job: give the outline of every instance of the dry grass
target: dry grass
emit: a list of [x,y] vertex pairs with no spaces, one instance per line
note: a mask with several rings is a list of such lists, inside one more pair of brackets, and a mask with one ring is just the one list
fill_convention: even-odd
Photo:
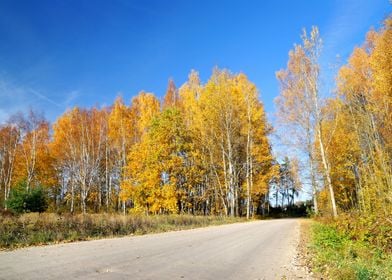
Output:
[[0,248],[5,249],[9,249],[27,246],[64,242],[68,242],[106,237],[121,236],[133,234],[142,234],[169,231],[185,229],[245,221],[244,219],[238,218],[211,216],[171,215],[161,215],[151,216],[137,215],[99,214],[59,215],[51,213],[30,213],[19,216],[0,215]]

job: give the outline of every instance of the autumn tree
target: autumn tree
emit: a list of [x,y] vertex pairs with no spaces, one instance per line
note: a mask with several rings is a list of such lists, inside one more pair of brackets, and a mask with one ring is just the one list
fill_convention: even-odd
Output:
[[49,151],[48,145],[50,141],[50,136],[49,132],[50,126],[43,116],[31,110],[30,111],[27,116],[20,114],[16,117],[17,126],[19,129],[21,140],[18,146],[17,155],[18,161],[15,168],[15,181],[26,181],[26,185],[27,191],[36,185],[45,185],[47,186],[55,184],[55,180],[53,180],[54,172],[52,165],[52,158]]
[[179,96],[178,91],[172,79],[169,79],[168,85],[163,101],[163,105],[162,103],[163,109],[165,109],[171,107],[176,107],[179,103]]
[[0,190],[2,194],[2,203],[3,207],[6,207],[6,202],[10,194],[12,184],[14,183],[14,177],[13,179],[14,172],[16,153],[20,137],[19,131],[15,124],[11,122],[9,122],[4,125],[0,126]]
[[212,76],[204,88],[200,97],[200,131],[203,136],[204,146],[209,153],[211,168],[213,170],[216,183],[219,187],[219,194],[221,198],[225,213],[234,216],[238,210],[237,200],[238,202],[239,186],[238,175],[240,164],[238,156],[239,140],[241,125],[239,114],[240,109],[237,102],[238,92],[233,90],[234,80],[231,74],[226,71],[215,70]]
[[[313,27],[309,37],[305,31],[302,37],[303,41],[303,45],[296,45],[293,50],[289,52],[289,60],[287,65],[287,69],[277,72],[277,78],[280,84],[281,90],[281,94],[276,100],[278,112],[278,116],[281,122],[291,127],[294,134],[293,136],[296,140],[295,144],[305,152],[309,166],[309,171],[310,179],[313,191],[313,197],[315,212],[318,213],[317,196],[317,187],[316,183],[317,179],[316,170],[317,170],[315,153],[317,148],[320,155],[321,167],[322,174],[327,188],[328,188],[333,216],[336,217],[337,213],[334,190],[331,178],[330,164],[326,155],[325,144],[326,139],[323,132],[322,121],[323,117],[321,108],[323,103],[319,90],[319,76],[320,72],[318,60],[321,48],[321,41],[317,27]],[[318,142],[314,148],[313,141]]]
[[261,194],[267,191],[271,158],[271,151],[267,137],[268,133],[268,126],[266,122],[262,105],[258,100],[258,92],[254,85],[242,74],[236,76],[224,70],[216,69],[208,82],[199,92],[192,91],[196,105],[188,108],[195,112],[192,121],[198,133],[200,149],[205,156],[205,162],[208,163],[209,179],[213,184],[214,192],[220,200],[225,213],[233,216],[239,215],[242,210],[241,199],[244,188],[245,190],[248,215],[250,215],[252,193],[259,202]]
[[175,109],[165,109],[162,113],[158,115],[152,120],[150,128],[147,134],[140,143],[134,146],[129,155],[129,164],[126,169],[127,179],[123,184],[125,190],[134,202],[137,209],[151,213],[177,213],[179,206],[183,210],[184,205],[182,196],[186,182],[186,167],[185,163],[188,152],[186,131],[179,111]]
[[67,192],[70,197],[71,203],[71,212],[74,211],[75,196],[77,191],[80,200],[80,206],[83,213],[87,213],[87,203],[90,191],[94,189],[99,192],[99,187],[101,184],[101,162],[104,157],[104,135],[108,132],[103,112],[95,108],[89,110],[81,109],[76,107],[60,117],[54,125],[54,131],[52,147],[53,152],[56,158],[56,167],[59,171],[62,177],[63,182],[67,184]]
[[160,111],[160,103],[158,99],[151,93],[144,92],[140,92],[136,97],[132,99],[131,108],[130,107],[133,123],[134,129],[130,132],[132,135],[134,143],[140,142],[142,138],[147,131],[150,125],[151,121]]
[[126,152],[126,158],[131,160],[122,167],[123,175],[123,180],[120,181],[121,187],[121,191],[120,196],[124,207],[123,209],[125,213],[125,201],[131,199],[131,203],[134,205],[144,205],[144,200],[142,203],[140,199],[141,196],[136,196],[134,191],[132,188],[132,174],[135,170],[139,170],[135,164],[142,163],[143,157],[136,159],[130,155],[138,152],[142,152],[142,146],[150,127],[152,120],[160,113],[160,104],[158,99],[151,93],[142,92],[133,99],[129,110],[130,124],[130,129],[128,132],[128,136],[130,136],[130,143],[132,144]]
[[344,153],[358,159],[352,165],[358,204],[359,209],[365,212],[373,212],[377,211],[387,213],[392,201],[392,179],[390,143],[391,124],[391,87],[390,87],[392,64],[388,55],[391,51],[391,45],[387,43],[392,41],[391,21],[390,16],[385,22],[384,27],[377,31],[370,31],[363,46],[355,48],[347,64],[340,68],[338,75],[338,96],[347,119],[346,124],[353,135],[353,141],[350,145],[358,147],[355,154],[349,149]]
[[243,73],[236,77],[236,90],[241,93],[244,104],[241,120],[243,123],[241,133],[241,137],[247,141],[242,145],[245,149],[245,173],[246,195],[246,215],[248,219],[253,213],[253,209],[258,209],[261,207],[264,212],[265,204],[269,204],[268,197],[269,184],[277,169],[273,165],[274,159],[272,155],[272,150],[269,141],[268,136],[271,132],[271,128],[267,121],[265,114],[263,103],[259,99],[259,94],[255,85],[249,81]]
[[[132,113],[131,108],[125,105],[121,97],[119,97],[115,100],[108,117],[108,137],[105,147],[105,173],[106,205],[107,209],[111,200],[113,187],[117,189],[117,194],[120,190],[120,185],[124,178],[124,174],[123,172],[124,168],[127,164],[127,156],[131,147],[135,140],[134,133],[135,126]],[[123,201],[123,209],[125,205]]]
[[203,120],[201,116],[202,109],[200,107],[200,97],[203,90],[203,86],[200,80],[198,72],[192,70],[188,77],[188,81],[181,86],[179,90],[179,103],[178,107],[181,111],[185,126],[190,139],[190,143],[191,147],[187,157],[187,163],[188,167],[187,180],[188,190],[191,195],[188,199],[190,207],[192,213],[216,213],[220,211],[219,203],[220,199],[218,197],[217,188],[211,185],[212,180],[209,176],[210,159],[205,146],[205,140],[201,132],[201,128],[203,124]]

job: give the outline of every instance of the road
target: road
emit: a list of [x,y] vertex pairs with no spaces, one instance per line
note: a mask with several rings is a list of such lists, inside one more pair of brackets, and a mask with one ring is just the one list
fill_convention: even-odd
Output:
[[296,254],[296,248],[299,238],[299,221],[294,219],[282,219],[278,220],[259,221],[218,226],[188,230],[140,236],[135,236],[26,248],[13,251],[6,251],[0,252],[0,279],[156,279],[273,279],[295,279],[299,278],[293,271],[293,260]]

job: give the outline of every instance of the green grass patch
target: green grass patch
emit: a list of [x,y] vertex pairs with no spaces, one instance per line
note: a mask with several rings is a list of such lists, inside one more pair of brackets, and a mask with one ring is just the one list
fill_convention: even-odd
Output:
[[358,279],[362,280],[369,279],[392,279],[392,255],[371,244],[362,240],[354,240],[347,234],[340,231],[331,224],[325,224],[316,222],[312,226],[312,233],[311,250],[313,254],[313,265],[315,270],[331,279],[343,279],[341,280]]
[[16,216],[0,216],[0,248],[5,249],[9,249],[27,246],[36,245],[94,239],[107,237],[122,236],[133,234],[144,234],[186,229],[246,221],[244,218],[237,218],[214,216],[171,215],[162,215],[150,216],[138,215],[98,214],[60,215],[49,213],[29,213]]

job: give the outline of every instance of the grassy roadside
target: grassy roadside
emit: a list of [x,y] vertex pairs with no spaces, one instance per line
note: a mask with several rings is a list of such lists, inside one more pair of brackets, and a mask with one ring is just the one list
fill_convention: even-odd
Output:
[[340,231],[331,224],[327,224],[319,222],[314,222],[311,226],[311,238],[310,242],[311,260],[311,266],[314,271],[326,276],[327,279],[342,279],[346,280],[353,279],[392,279],[392,255],[387,253],[366,241],[352,239],[349,235]]
[[142,215],[128,215],[126,216],[115,214],[58,215],[50,213],[31,213],[18,216],[0,216],[0,249],[12,249],[26,246],[85,240],[134,234],[139,235],[144,234],[186,229],[247,221],[242,218],[237,218],[214,216],[169,215],[144,216]]

